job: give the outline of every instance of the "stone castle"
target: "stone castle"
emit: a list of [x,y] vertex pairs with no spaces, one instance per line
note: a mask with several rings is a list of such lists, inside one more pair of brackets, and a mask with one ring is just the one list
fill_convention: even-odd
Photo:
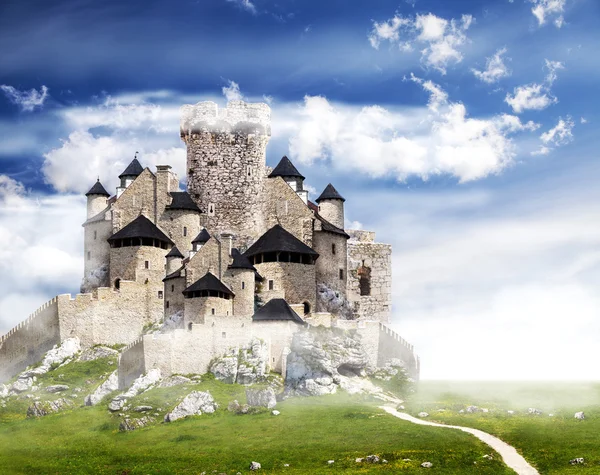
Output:
[[181,191],[179,180],[169,165],[158,165],[155,172],[142,166],[136,157],[123,172],[115,194],[111,196],[98,180],[87,193],[87,221],[83,223],[85,268],[81,295],[58,295],[0,339],[0,383],[38,361],[45,352],[66,339],[78,337],[83,347],[98,345],[126,345],[119,360],[119,382],[122,387],[154,367],[164,374],[204,374],[215,357],[233,352],[259,337],[266,345],[270,370],[284,374],[292,337],[301,327],[321,325],[355,331],[360,336],[373,367],[385,365],[390,359],[401,360],[411,376],[418,379],[419,363],[412,346],[388,327],[391,316],[391,246],[375,242],[374,232],[344,229],[344,198],[330,183],[313,203],[304,187],[304,177],[285,155],[274,169],[266,166],[266,149],[270,136],[270,106],[231,100],[225,109],[210,101],[181,107],[180,135],[187,147],[187,191]]

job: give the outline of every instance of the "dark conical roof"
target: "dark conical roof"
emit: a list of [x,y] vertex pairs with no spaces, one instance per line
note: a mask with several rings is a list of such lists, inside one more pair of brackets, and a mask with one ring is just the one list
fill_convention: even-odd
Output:
[[305,324],[304,320],[292,309],[284,299],[279,298],[277,299],[272,299],[256,311],[252,317],[253,321],[286,321],[284,320],[293,321],[299,324]]
[[215,276],[212,273],[208,272],[204,276],[183,291],[184,295],[194,292],[207,290],[211,291],[215,291],[222,292],[231,296],[234,296],[234,293],[226,286]]
[[298,177],[305,180],[305,177],[299,173],[299,172],[296,168],[288,158],[287,156],[283,156],[279,163],[271,173],[268,178],[280,176],[283,177]]
[[345,200],[338,192],[333,186],[330,182],[321,194],[316,200],[317,204],[318,203],[323,200],[330,200],[335,199],[340,200],[344,202]]
[[176,246],[173,246],[173,247],[170,251],[166,256],[166,258],[178,258],[183,259],[184,257],[182,253],[180,252]]
[[128,176],[132,177],[136,177],[140,175],[143,171],[144,170],[137,158],[134,158],[130,164],[127,167],[119,176],[119,178],[122,178]]
[[211,237],[207,230],[204,228],[192,242],[192,244],[195,243],[199,243],[203,244],[207,242],[210,238]]
[[98,179],[97,181],[92,187],[86,194],[85,196],[96,195],[102,195],[107,197],[111,196],[110,195],[105,189]]
[[288,252],[300,254],[307,254],[318,257],[319,254],[294,236],[279,225],[275,225],[259,238],[244,254],[247,257],[268,252]]
[[109,237],[107,241],[110,242],[122,239],[135,238],[144,238],[155,239],[173,245],[173,241],[167,236],[153,223],[149,219],[143,215],[141,215],[116,233]]
[[234,248],[232,251],[233,262],[228,266],[228,269],[247,269],[256,272],[256,270],[247,257],[240,253],[238,249]]
[[172,202],[165,208],[168,210],[187,210],[199,212],[203,212],[201,210],[193,200],[187,191],[182,192],[169,192],[172,198]]

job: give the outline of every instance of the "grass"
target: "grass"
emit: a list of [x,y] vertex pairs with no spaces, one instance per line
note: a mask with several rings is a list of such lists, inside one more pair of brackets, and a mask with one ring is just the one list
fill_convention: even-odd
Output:
[[[494,435],[517,448],[519,452],[543,474],[600,473],[600,384],[586,383],[508,383],[504,382],[482,383],[448,382],[421,382],[417,392],[405,405],[408,412],[415,415],[422,411],[430,413],[429,420],[481,429]],[[469,404],[489,409],[488,413],[481,412],[460,414]],[[577,457],[584,457],[585,465],[571,466],[568,461]],[[584,411],[586,416],[584,422],[574,419],[574,412]],[[530,407],[543,411],[542,415],[532,415],[527,412]],[[507,410],[516,411],[513,415],[508,414]]]

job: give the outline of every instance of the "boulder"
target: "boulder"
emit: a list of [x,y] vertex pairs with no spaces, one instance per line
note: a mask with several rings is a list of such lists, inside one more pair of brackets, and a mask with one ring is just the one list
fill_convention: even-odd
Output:
[[227,383],[250,384],[263,380],[268,374],[270,370],[268,362],[269,351],[266,343],[262,340],[254,337],[247,345],[243,346],[236,350],[234,349],[230,354],[221,356],[213,361],[210,366],[210,371],[214,374],[216,379],[220,380]]
[[55,345],[51,350],[47,352],[42,361],[41,365],[31,370],[27,370],[22,374],[30,377],[34,375],[39,375],[47,373],[54,366],[64,364],[69,360],[73,358],[77,353],[81,351],[81,347],[79,338],[75,337],[66,339],[59,345]]
[[273,409],[277,403],[275,393],[273,389],[269,387],[264,389],[246,389],[246,396],[248,405],[252,406],[265,407],[269,409]]
[[0,386],[0,398],[3,398],[8,397],[9,393],[9,389],[6,385],[2,384]]
[[569,461],[569,464],[573,465],[577,465],[584,464],[585,462],[584,458],[576,458]]
[[423,418],[425,418],[429,416],[430,415],[426,412],[419,412],[418,415],[418,417]]
[[421,467],[426,468],[432,468],[433,464],[430,462],[423,462],[421,465]]
[[281,414],[280,411],[276,410],[274,410],[270,413],[274,416],[277,416]]
[[108,409],[112,412],[117,412],[124,408],[125,405],[127,401],[123,396],[117,396],[111,400],[108,406]]
[[149,416],[143,416],[142,418],[134,419],[125,419],[120,423],[119,428],[120,431],[130,431],[145,427],[155,421],[155,419]]
[[73,402],[63,398],[60,398],[54,401],[36,401],[28,408],[27,413],[27,417],[39,417],[58,412],[73,405]]
[[103,346],[96,346],[86,350],[79,356],[78,361],[83,362],[96,360],[102,358],[115,357],[120,353],[112,348],[110,348]]
[[11,393],[16,394],[21,393],[27,391],[32,388],[35,381],[36,381],[36,377],[34,376],[32,377],[19,377],[11,386]]
[[179,385],[188,384],[192,383],[192,380],[186,377],[179,375],[174,375],[166,378],[159,383],[158,388],[164,388],[171,387]]
[[237,355],[231,355],[218,358],[210,365],[210,372],[214,374],[215,378],[228,384],[236,383],[238,366],[238,359]]
[[228,404],[228,411],[232,412],[236,414],[247,414],[249,411],[249,405],[247,404],[240,405],[238,401],[234,400]]
[[466,412],[469,413],[475,413],[479,412],[479,408],[480,407],[471,405],[466,408]]
[[135,380],[127,391],[122,395],[128,398],[133,397],[149,389],[161,380],[161,371],[155,368],[150,370],[145,374],[139,377]]
[[543,412],[541,410],[534,408],[528,408],[528,414],[537,415],[541,415]]
[[67,385],[52,385],[47,387],[46,388],[46,392],[51,393],[56,393],[65,391],[69,389],[69,386]]
[[142,406],[137,406],[133,408],[133,411],[136,412],[145,412],[150,411],[154,408],[152,406],[146,405],[140,405]]
[[200,415],[204,413],[214,413],[218,406],[209,392],[194,391],[188,395],[169,413],[165,417],[165,422],[170,422],[193,415]]
[[585,419],[585,415],[584,412],[578,412],[574,414],[574,418],[578,420],[583,420]]
[[253,461],[252,461],[249,468],[252,471],[256,471],[260,469],[261,469],[261,464],[257,462]]
[[118,373],[119,372],[115,371],[90,395],[86,396],[85,401],[85,406],[93,406],[97,404],[105,397],[109,394],[118,389]]
[[380,461],[380,460],[379,456],[375,455],[370,455],[366,457],[366,461],[369,463],[379,463]]

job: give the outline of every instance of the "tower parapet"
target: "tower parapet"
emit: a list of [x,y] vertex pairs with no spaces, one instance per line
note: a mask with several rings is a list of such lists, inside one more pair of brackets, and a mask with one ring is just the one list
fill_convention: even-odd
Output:
[[231,131],[248,131],[248,127],[252,126],[261,132],[254,132],[262,135],[271,136],[270,120],[271,112],[270,107],[263,103],[247,103],[243,101],[230,101],[225,108],[219,108],[217,104],[211,101],[205,101],[192,105],[186,104],[181,107],[180,134],[183,139],[188,135],[201,131],[218,132]]

